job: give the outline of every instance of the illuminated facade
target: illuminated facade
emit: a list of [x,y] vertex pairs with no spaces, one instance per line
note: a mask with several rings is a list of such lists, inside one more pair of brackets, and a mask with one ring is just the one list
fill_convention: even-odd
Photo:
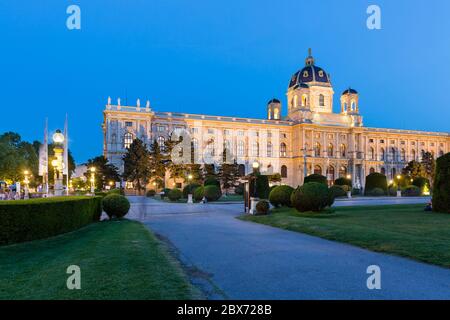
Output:
[[[228,150],[239,165],[242,173],[251,173],[253,161],[258,161],[263,172],[281,174],[283,183],[293,186],[301,185],[305,176],[314,173],[325,175],[330,183],[340,176],[351,175],[354,187],[364,187],[365,176],[372,172],[382,172],[391,180],[410,160],[419,160],[423,152],[428,151],[437,157],[450,151],[450,134],[446,133],[363,127],[363,118],[360,112],[358,92],[350,87],[340,95],[340,113],[333,113],[333,97],[334,93],[329,74],[315,64],[310,51],[303,68],[291,77],[287,92],[287,115],[282,118],[282,103],[276,99],[270,100],[267,105],[267,119],[258,119],[153,111],[148,101],[145,107],[141,106],[138,99],[136,106],[120,106],[120,99],[114,105],[109,98],[104,113],[104,155],[123,171],[122,157],[128,145],[137,137],[149,145],[155,139],[161,144],[174,132],[186,130],[190,135],[193,148],[199,152],[198,163],[221,163],[224,150]],[[174,182],[167,178],[166,182],[169,187]]]

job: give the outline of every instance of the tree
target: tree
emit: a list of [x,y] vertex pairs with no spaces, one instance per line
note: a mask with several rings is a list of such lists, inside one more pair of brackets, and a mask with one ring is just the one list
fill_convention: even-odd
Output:
[[426,172],[424,167],[423,164],[417,161],[413,160],[408,163],[406,167],[402,169],[402,174],[411,178],[409,179],[415,179],[419,177],[424,177],[426,176]]
[[[120,175],[116,166],[108,162],[108,160],[103,156],[98,156],[88,160],[86,164],[88,168],[93,167],[96,169],[94,174],[95,180],[95,188],[98,190],[104,189],[106,185],[108,185],[110,181],[115,182],[120,180]],[[89,181],[91,176],[91,172],[89,170],[84,174]]]
[[269,182],[272,183],[280,183],[282,181],[281,174],[279,173],[275,173],[271,175],[269,175]]
[[210,178],[208,177],[216,178],[217,175],[215,171],[215,168],[214,164],[204,164],[203,168],[203,172],[205,179]]
[[435,168],[436,162],[432,153],[428,152],[424,152],[422,155],[422,160],[421,162],[424,168],[425,172],[425,177],[429,179],[432,185],[433,185],[433,179]]
[[140,139],[136,138],[132,143],[128,149],[123,157],[124,167],[124,171],[123,176],[125,180],[133,182],[134,188],[139,192],[144,189],[149,180],[150,174],[150,157],[149,152],[146,147],[144,143]]
[[218,176],[220,181],[221,181],[222,185],[226,192],[226,194],[228,193],[228,189],[237,186],[239,178],[239,172],[237,163],[223,163],[219,168]]
[[202,184],[204,179],[203,178],[203,173],[200,164],[189,164],[187,165],[186,166],[186,171],[187,175],[192,175],[192,179],[191,182],[194,183]]
[[149,178],[155,183],[158,188],[164,187],[164,181],[166,169],[165,164],[165,156],[162,154],[161,149],[157,141],[156,140],[150,145],[149,152]]

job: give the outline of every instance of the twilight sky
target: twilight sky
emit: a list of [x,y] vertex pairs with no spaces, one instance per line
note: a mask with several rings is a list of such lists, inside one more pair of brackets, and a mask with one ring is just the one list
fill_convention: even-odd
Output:
[[[44,119],[48,116],[50,132],[63,127],[65,114],[69,113],[70,148],[79,163],[102,153],[102,111],[109,95],[115,101],[120,96],[123,104],[135,104],[136,98],[149,99],[155,110],[247,117],[266,117],[266,102],[275,96],[283,102],[283,116],[286,111],[286,90],[291,75],[303,67],[308,47],[312,48],[316,64],[330,73],[335,92],[334,103],[335,111],[339,110],[339,95],[350,85],[360,92],[360,108],[366,126],[437,131],[449,131],[450,107],[449,99],[450,85],[450,1],[446,0],[371,0],[270,1],[266,0],[126,0],[44,0],[38,1],[0,0],[0,36],[1,42],[0,65],[0,132],[17,131],[26,140],[42,139]],[[382,13],[382,30],[369,30],[366,26],[366,8],[371,4],[380,5]],[[67,30],[66,25],[66,9],[71,3],[81,7],[81,30]]]

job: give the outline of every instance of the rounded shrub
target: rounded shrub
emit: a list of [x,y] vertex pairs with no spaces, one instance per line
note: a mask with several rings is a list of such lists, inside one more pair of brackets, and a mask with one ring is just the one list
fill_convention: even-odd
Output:
[[177,201],[182,198],[182,191],[181,191],[178,189],[175,188],[169,191],[171,192],[168,193],[168,197],[170,201]]
[[334,182],[334,185],[345,186],[343,185],[350,187],[352,186],[352,184],[351,180],[344,177],[339,177],[341,178],[337,178]]
[[398,187],[395,185],[391,185],[393,186],[389,186],[388,191],[388,195],[391,196],[396,196],[397,194]]
[[383,194],[386,194],[388,186],[387,185],[387,181],[386,176],[380,173],[375,172],[370,174],[366,177],[365,190],[365,195],[371,195],[372,190],[377,188],[383,190]]
[[195,201],[201,201],[203,199],[204,195],[204,188],[205,187],[201,186],[199,187],[194,190],[193,197]]
[[330,205],[330,202],[334,201],[331,196],[327,186],[325,184],[316,182],[309,182],[297,188],[292,194],[292,204],[295,209],[300,212],[312,211],[317,212],[322,211],[326,207]]
[[402,189],[402,196],[412,196],[410,197],[420,196],[421,194],[421,188],[418,188],[420,187],[414,185],[410,185],[410,186],[405,187],[403,191]]
[[218,186],[214,185],[209,185],[204,187],[203,196],[210,202],[219,200],[222,195],[221,190]]
[[450,152],[436,159],[435,175],[434,179],[433,190],[432,205],[433,211],[440,212],[445,212],[450,213]]
[[146,194],[147,197],[154,197],[156,195],[156,191],[153,189],[151,189],[147,191]]
[[294,190],[293,188],[287,185],[282,185],[280,186],[276,186],[270,191],[269,198],[270,203],[275,207],[284,206],[290,206],[291,204],[291,195]]
[[327,185],[327,179],[325,176],[318,174],[313,174],[306,176],[304,179],[304,184],[312,182],[323,183],[321,184]]
[[206,178],[204,182],[204,186],[214,185],[218,187],[220,187],[220,183],[216,178],[210,177],[208,178]]
[[107,192],[107,194],[115,194],[124,195],[124,190],[122,189],[114,188],[116,189],[112,189]]
[[236,186],[234,190],[235,194],[239,195],[243,195],[244,193],[244,185],[242,184],[238,184],[240,185]]
[[373,196],[382,196],[386,195],[386,193],[383,189],[379,188],[374,188],[368,192],[366,192],[366,195]]
[[424,177],[417,177],[413,180],[412,185],[416,186],[421,190],[427,185],[429,187],[430,187],[430,183],[428,179]]
[[196,188],[200,187],[200,185],[196,183],[192,183],[187,185],[183,188],[183,198],[188,198],[189,193],[190,194],[193,194]]
[[[348,187],[347,185],[334,185],[329,188],[329,192],[331,193],[334,198],[340,197],[344,197],[347,195]],[[347,190],[344,190],[344,188],[345,186]]]
[[269,211],[270,207],[269,202],[266,200],[261,200],[257,202],[256,207],[256,214],[259,215],[267,215]]
[[103,198],[102,203],[103,209],[106,213],[110,219],[114,217],[117,218],[121,218],[125,216],[128,212],[130,208],[130,204],[127,198],[121,195],[117,194],[110,194]]

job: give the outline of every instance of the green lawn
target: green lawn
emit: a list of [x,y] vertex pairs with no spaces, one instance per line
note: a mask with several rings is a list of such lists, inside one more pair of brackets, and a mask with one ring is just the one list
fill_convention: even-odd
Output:
[[240,219],[269,225],[281,228],[304,233],[332,240],[348,243],[375,251],[395,254],[446,267],[450,267],[450,215],[443,213],[432,213],[423,211],[424,205],[390,205],[386,206],[367,206],[343,207],[333,208],[329,213],[299,213],[294,209],[275,209],[272,214],[267,216],[241,216]]
[[[109,221],[92,224],[80,230],[48,239],[4,247],[0,247],[0,299],[189,299],[198,297],[198,293],[189,283],[178,264],[171,258],[165,246],[140,223],[127,220]],[[81,290],[68,290],[66,286],[67,277],[66,270],[69,265],[78,265],[81,269]]]

